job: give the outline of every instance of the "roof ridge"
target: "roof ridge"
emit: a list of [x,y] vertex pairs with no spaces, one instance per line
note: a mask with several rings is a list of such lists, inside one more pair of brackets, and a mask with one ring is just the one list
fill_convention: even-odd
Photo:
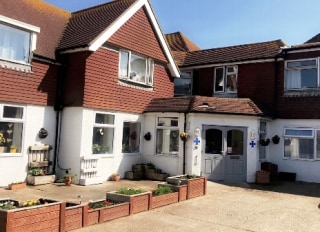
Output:
[[104,3],[96,5],[86,8],[76,11],[72,12],[72,14],[77,14],[83,12],[92,10],[96,8],[100,8],[100,7],[109,5],[114,4],[117,2],[124,1],[130,1],[134,2],[139,0],[111,0],[111,1]]

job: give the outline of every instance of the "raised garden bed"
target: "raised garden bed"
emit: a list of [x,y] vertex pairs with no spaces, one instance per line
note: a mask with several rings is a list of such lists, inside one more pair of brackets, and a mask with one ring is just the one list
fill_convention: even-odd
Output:
[[166,179],[167,183],[174,185],[186,185],[188,186],[187,191],[187,199],[189,199],[204,195],[206,194],[207,188],[207,180],[205,177],[192,175],[177,175],[179,176],[175,176],[169,177]]
[[83,226],[93,225],[94,224],[101,223],[129,215],[130,206],[129,208],[130,203],[129,202],[117,203],[105,200],[102,200],[98,201],[92,202],[85,206],[83,216],[84,224]]
[[84,204],[80,204],[68,202],[63,202],[61,205],[61,221],[60,219],[61,227],[60,225],[61,231],[68,231],[78,229],[83,227],[83,217],[85,205]]
[[152,196],[151,199],[150,205],[150,209],[152,209],[160,207],[171,204],[176,203],[179,201],[179,193],[177,192],[174,192],[170,193],[158,196]]
[[114,191],[110,192],[107,192],[106,197],[106,199],[115,202],[128,202],[130,203],[129,212],[131,214],[139,213],[140,212],[149,210],[149,208],[151,197],[152,192],[147,191],[140,193],[130,195],[119,193],[119,191]]
[[15,200],[9,199],[2,199],[0,202],[0,231],[21,231],[25,232],[42,231],[60,231],[60,220],[61,202],[47,199],[34,200],[21,203]]
[[178,192],[178,202],[187,200],[187,196],[188,186],[186,185],[174,185],[166,183],[161,183],[163,184],[158,184],[158,186],[168,186],[173,190],[171,191]]

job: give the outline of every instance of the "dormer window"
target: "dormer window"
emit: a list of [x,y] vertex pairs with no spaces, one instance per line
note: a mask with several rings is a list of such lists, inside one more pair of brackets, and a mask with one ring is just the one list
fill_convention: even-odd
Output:
[[0,63],[10,67],[14,66],[14,64],[27,65],[31,64],[31,56],[32,52],[36,49],[36,39],[37,35],[40,31],[40,28],[32,25],[28,24],[9,18],[0,15]]
[[236,93],[237,91],[237,72],[238,74],[237,66],[227,66],[225,67],[219,67],[215,68],[214,77],[214,94],[217,93]]
[[143,57],[139,55],[133,53],[129,51],[120,51],[120,56],[119,75],[120,79],[121,79],[140,84],[152,86],[153,84],[153,80],[154,62],[152,59]]

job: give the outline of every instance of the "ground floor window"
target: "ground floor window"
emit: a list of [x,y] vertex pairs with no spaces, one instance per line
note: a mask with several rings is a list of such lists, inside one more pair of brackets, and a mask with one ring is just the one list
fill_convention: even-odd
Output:
[[157,124],[156,145],[156,153],[159,154],[166,154],[177,155],[179,150],[179,137],[178,118],[176,117],[159,117],[157,120]]
[[311,128],[284,128],[284,157],[294,159],[309,159],[307,160],[316,159],[320,159],[320,130],[316,130]]
[[21,152],[22,142],[22,138],[24,123],[24,114],[25,108],[21,106],[7,105],[0,104],[0,153]]
[[122,152],[125,153],[137,153],[139,152],[140,142],[140,136],[141,124],[136,122],[124,122],[123,127],[122,149]]
[[100,113],[96,113],[95,117],[95,121],[93,127],[92,153],[95,154],[109,154],[113,153],[114,128],[114,120],[115,116],[111,114]]

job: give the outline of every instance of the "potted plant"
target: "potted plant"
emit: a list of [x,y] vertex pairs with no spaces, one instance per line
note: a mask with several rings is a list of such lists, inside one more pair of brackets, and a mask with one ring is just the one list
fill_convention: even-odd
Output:
[[99,144],[93,144],[92,147],[92,153],[95,154],[104,154],[108,152],[108,148],[107,146],[103,146]]
[[17,146],[13,145],[11,145],[10,148],[10,153],[16,153],[17,151]]
[[266,137],[264,138],[263,138],[259,140],[259,144],[262,146],[268,146],[270,142],[270,139]]
[[66,170],[64,175],[63,176],[63,183],[64,181],[65,185],[70,186],[72,182],[72,179],[76,176],[78,175],[71,173],[71,169],[70,168]]
[[6,145],[6,141],[7,143],[5,136],[4,138],[4,134],[0,132],[0,153],[5,153],[7,148]]
[[44,171],[43,170],[43,169],[37,167],[33,167],[29,169],[28,174],[32,175],[33,176],[38,176],[45,175]]
[[114,181],[119,181],[120,179],[120,174],[118,173],[113,173],[111,176],[111,180]]

